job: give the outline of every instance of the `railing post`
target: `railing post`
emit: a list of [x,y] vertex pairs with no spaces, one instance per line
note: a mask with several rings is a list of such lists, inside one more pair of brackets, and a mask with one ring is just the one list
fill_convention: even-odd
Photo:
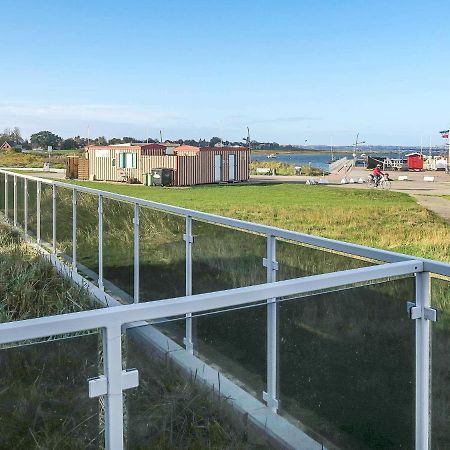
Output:
[[104,290],[103,281],[103,196],[99,194],[98,201],[98,285],[101,290]]
[[9,209],[8,200],[8,176],[9,175],[5,174],[5,218],[8,219],[8,207]]
[[28,179],[24,177],[24,233],[26,237],[28,234]]
[[[416,320],[416,386],[415,425],[415,448],[418,450],[426,450],[430,449],[429,442],[430,418],[430,400],[429,402],[430,388],[430,321],[423,316]],[[423,308],[430,308],[430,297],[431,285],[429,272],[416,273],[416,305]]]
[[120,324],[108,327],[103,330],[103,346],[104,372],[107,379],[107,392],[105,396],[105,448],[108,450],[123,450],[123,404],[122,381],[122,351],[121,328]]
[[[185,270],[186,274],[185,285],[185,292],[187,296],[192,295],[192,246],[194,239],[192,233],[192,216],[186,216],[185,229],[185,233],[183,237],[185,241]],[[192,313],[186,313],[186,334],[184,340],[185,348],[189,353],[193,354],[194,350],[193,339],[193,328]]]
[[77,192],[74,187],[72,194],[72,268],[76,273],[77,269]]
[[57,230],[57,226],[56,205],[56,187],[53,183],[52,188],[52,250],[53,254],[56,254],[57,242],[57,236],[56,234]]
[[36,216],[36,239],[38,244],[40,243],[41,239],[41,182],[37,180],[37,194],[36,209],[37,207]]
[[139,301],[140,279],[139,281],[140,270],[139,263],[140,265],[139,258],[139,204],[135,202],[134,209],[134,216],[133,220],[134,228],[134,303],[138,303]]
[[[279,332],[278,327],[278,305],[275,298],[267,299],[267,391],[263,393],[263,398],[270,409],[276,413],[278,409],[278,350],[279,352],[278,343]],[[267,283],[276,282],[276,273],[278,269],[278,263],[276,260],[276,238],[272,235],[267,235],[267,258],[263,259],[263,264],[267,269]]]
[[13,195],[13,225],[16,226],[17,226],[17,177],[18,176],[14,175]]

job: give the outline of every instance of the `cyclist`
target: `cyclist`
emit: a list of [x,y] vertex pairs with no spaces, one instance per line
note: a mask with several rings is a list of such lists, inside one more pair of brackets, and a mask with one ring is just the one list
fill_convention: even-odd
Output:
[[381,179],[384,174],[381,170],[381,164],[377,164],[372,173],[372,177],[374,178],[375,184],[377,187]]

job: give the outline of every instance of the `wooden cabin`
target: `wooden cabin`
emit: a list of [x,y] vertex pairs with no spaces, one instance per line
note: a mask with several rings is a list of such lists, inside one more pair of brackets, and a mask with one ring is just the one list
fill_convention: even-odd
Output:
[[151,143],[153,144],[122,144],[106,146],[87,146],[87,156],[89,163],[89,179],[103,181],[119,181],[144,183],[145,175],[157,168],[169,168],[173,170],[173,186],[183,186],[227,182],[235,182],[248,181],[249,175],[250,151],[245,147],[208,147],[204,148],[182,145],[177,147],[168,145]]

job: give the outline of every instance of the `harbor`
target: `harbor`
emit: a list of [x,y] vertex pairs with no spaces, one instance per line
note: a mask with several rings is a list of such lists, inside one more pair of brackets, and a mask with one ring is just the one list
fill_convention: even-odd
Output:
[[[267,154],[256,151],[252,151],[250,159],[253,161],[275,161],[300,166],[308,165],[327,172],[331,171],[329,165],[341,159],[346,158],[350,160],[356,159],[355,166],[373,168],[378,162],[387,170],[407,170],[408,155],[422,153],[413,149],[406,149],[399,152],[390,151],[388,152],[372,152],[370,153],[362,151],[357,153],[355,158],[353,151],[336,153],[336,152],[319,151],[303,152],[282,152]],[[423,151],[424,169],[433,170],[445,170],[445,166],[447,159],[445,149],[433,149],[430,151]]]

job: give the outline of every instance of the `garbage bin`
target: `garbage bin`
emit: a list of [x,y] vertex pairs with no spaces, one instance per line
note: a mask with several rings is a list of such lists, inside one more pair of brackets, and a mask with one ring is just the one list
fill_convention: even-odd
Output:
[[144,185],[148,186],[152,186],[153,184],[153,178],[151,173],[146,173],[148,174],[144,174]]
[[157,168],[152,170],[152,185],[168,186],[172,185],[173,181],[173,169],[167,168]]

